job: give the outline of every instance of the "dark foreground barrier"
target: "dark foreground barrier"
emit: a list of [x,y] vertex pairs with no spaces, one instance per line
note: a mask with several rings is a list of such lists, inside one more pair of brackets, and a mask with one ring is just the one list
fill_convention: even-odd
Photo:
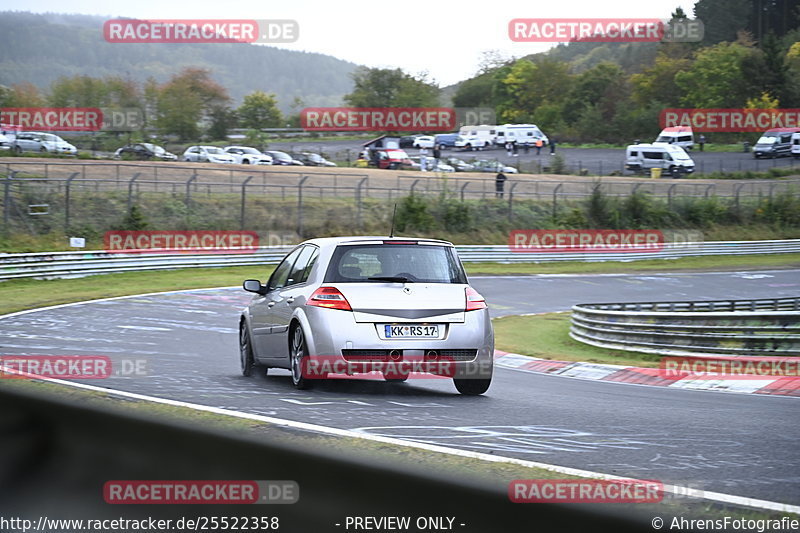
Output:
[[[278,531],[301,532],[354,531],[355,527],[346,527],[347,517],[383,517],[400,516],[421,517],[455,517],[453,531],[473,532],[532,531],[652,531],[649,521],[621,516],[621,507],[511,503],[504,489],[482,487],[418,472],[401,471],[395,467],[314,454],[245,437],[234,436],[111,412],[27,392],[0,389],[0,531],[23,531],[1,521],[16,518],[32,520],[35,527],[40,519],[140,519],[146,517],[169,519],[205,517],[278,517]],[[105,503],[102,487],[109,480],[295,480],[299,486],[299,501],[292,505],[125,505]],[[208,521],[192,529],[201,530],[227,529]],[[75,527],[62,527],[58,531],[78,531]],[[390,532],[391,528],[359,528]],[[421,531],[415,525],[404,531]]]

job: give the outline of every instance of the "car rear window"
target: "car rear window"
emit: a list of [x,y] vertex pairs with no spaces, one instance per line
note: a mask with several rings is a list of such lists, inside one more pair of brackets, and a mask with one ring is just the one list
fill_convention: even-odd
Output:
[[445,283],[467,284],[466,276],[453,247],[447,246],[409,244],[369,244],[367,245],[345,245],[336,247],[325,277],[325,282],[378,282],[382,280],[370,280],[371,277],[392,278],[406,278],[410,282]]

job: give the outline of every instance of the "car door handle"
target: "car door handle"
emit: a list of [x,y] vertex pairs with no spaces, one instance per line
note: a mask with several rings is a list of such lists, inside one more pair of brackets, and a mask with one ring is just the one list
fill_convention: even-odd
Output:
[[287,303],[289,304],[292,304],[294,301],[294,297],[290,297],[287,299]]
[[267,307],[271,308],[272,307],[276,304],[275,303],[274,301],[271,301],[267,303]]

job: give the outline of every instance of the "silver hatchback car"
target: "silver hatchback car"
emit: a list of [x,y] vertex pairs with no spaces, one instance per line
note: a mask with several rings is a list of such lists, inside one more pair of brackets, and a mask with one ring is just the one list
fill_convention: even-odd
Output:
[[494,336],[487,305],[483,297],[470,286],[454,246],[442,240],[390,237],[339,237],[308,240],[295,247],[276,268],[265,285],[254,279],[244,281],[243,289],[256,294],[240,316],[240,359],[243,376],[251,375],[255,367],[291,369],[292,383],[299,389],[308,388],[314,379],[324,379],[330,373],[354,376],[379,372],[388,381],[405,381],[409,375],[452,378],[456,388],[461,394],[476,395],[484,393],[490,386],[493,368]]

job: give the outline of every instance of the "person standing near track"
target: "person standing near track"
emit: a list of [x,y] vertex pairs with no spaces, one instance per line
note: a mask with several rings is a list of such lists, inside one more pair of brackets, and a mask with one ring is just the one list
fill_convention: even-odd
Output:
[[495,180],[496,188],[496,198],[503,198],[504,194],[504,184],[507,179],[505,175],[500,171],[496,176],[496,182]]

